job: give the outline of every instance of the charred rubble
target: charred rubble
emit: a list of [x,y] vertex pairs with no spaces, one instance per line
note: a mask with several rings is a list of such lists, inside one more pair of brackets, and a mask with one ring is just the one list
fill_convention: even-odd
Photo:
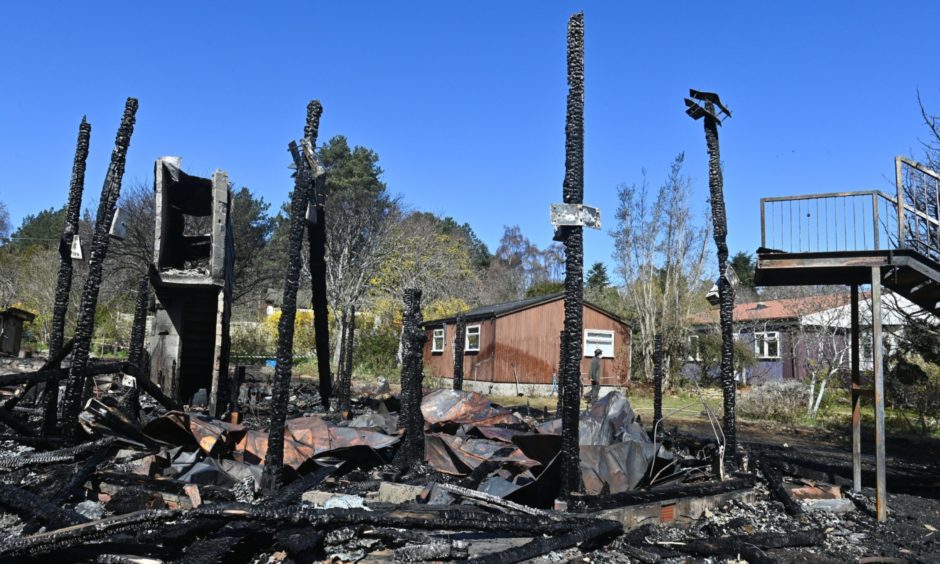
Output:
[[[725,398],[724,429],[703,398],[707,427],[683,434],[662,409],[662,341],[657,337],[655,411],[652,424],[645,427],[622,392],[613,391],[584,407],[578,377],[581,358],[583,242],[581,225],[561,227],[567,258],[564,331],[560,334],[559,410],[499,406],[482,394],[462,390],[462,365],[456,360],[453,389],[429,389],[423,376],[421,289],[404,292],[401,388],[353,386],[355,308],[346,309],[336,393],[329,367],[324,268],[324,171],[314,152],[322,106],[311,101],[303,141],[289,145],[296,172],[290,208],[289,256],[273,375],[260,367],[228,366],[228,328],[232,285],[230,195],[225,172],[208,179],[185,175],[177,157],[158,159],[155,185],[158,207],[154,262],[138,288],[129,359],[125,362],[94,360],[88,353],[96,300],[138,102],[129,98],[103,191],[75,338],[58,335],[49,358],[40,364],[8,364],[0,379],[0,562],[82,561],[99,562],[159,562],[464,561],[500,563],[586,559],[608,562],[684,562],[701,558],[755,562],[930,561],[939,550],[930,521],[940,524],[940,504],[926,497],[895,493],[889,521],[878,524],[869,490],[852,491],[852,468],[822,461],[821,451],[790,449],[762,442],[736,444],[733,394]],[[575,14],[569,23],[565,205],[583,205],[583,14]],[[305,230],[309,241],[319,378],[317,385],[292,378],[292,343]],[[714,106],[706,99],[706,124],[720,261],[725,232]],[[89,130],[82,122],[70,189],[69,210],[80,201]],[[210,234],[186,232],[187,216],[213,218]],[[55,307],[61,308],[58,292],[70,284],[71,268],[61,268]],[[734,293],[722,274],[722,314]],[[464,319],[459,316],[456,349],[463,347]],[[144,346],[148,313],[155,314],[148,346]],[[69,214],[62,246],[76,231]],[[935,462],[924,465],[921,477],[937,470]]]

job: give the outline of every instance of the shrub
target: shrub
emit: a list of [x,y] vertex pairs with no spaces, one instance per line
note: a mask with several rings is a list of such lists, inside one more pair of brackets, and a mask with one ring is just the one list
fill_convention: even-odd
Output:
[[805,413],[808,397],[808,388],[804,384],[794,381],[786,381],[782,382],[768,382],[755,386],[749,391],[739,396],[736,407],[738,413],[742,416],[757,419],[768,419],[788,423],[794,422],[801,418]]

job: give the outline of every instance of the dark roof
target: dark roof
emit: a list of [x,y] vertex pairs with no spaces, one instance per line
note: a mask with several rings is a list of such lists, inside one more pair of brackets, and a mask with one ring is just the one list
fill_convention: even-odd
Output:
[[[564,298],[564,291],[550,294],[478,307],[462,313],[466,321],[500,317]],[[622,323],[629,324],[628,322],[612,312],[608,311],[585,300],[583,304]],[[456,322],[456,315],[435,320],[425,321],[423,325],[428,326]]]

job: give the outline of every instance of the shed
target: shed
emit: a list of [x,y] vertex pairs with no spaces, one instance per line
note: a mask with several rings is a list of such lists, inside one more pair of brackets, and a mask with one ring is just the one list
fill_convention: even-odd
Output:
[[[564,294],[559,293],[480,307],[463,313],[467,328],[464,346],[464,382],[467,389],[477,388],[482,392],[504,387],[503,393],[515,393],[516,383],[521,387],[517,392],[549,393],[558,370],[560,338],[564,320]],[[583,313],[584,327],[581,372],[585,383],[594,349],[602,349],[601,384],[607,386],[624,386],[629,382],[631,350],[631,328],[628,322],[610,312],[585,300]],[[424,352],[425,373],[430,376],[448,379],[453,377],[456,327],[456,316],[424,322],[428,337]]]
[[15,307],[11,307],[3,311],[0,311],[0,354],[5,354],[13,356],[18,355],[21,345],[24,322],[32,322],[36,314]]

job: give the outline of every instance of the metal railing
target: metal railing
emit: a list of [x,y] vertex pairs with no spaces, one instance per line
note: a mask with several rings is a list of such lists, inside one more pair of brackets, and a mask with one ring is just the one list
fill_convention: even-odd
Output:
[[940,175],[921,164],[902,157],[896,157],[897,198],[877,190],[763,198],[760,202],[761,224],[761,246],[792,253],[876,250],[910,247],[935,259],[940,258]]

